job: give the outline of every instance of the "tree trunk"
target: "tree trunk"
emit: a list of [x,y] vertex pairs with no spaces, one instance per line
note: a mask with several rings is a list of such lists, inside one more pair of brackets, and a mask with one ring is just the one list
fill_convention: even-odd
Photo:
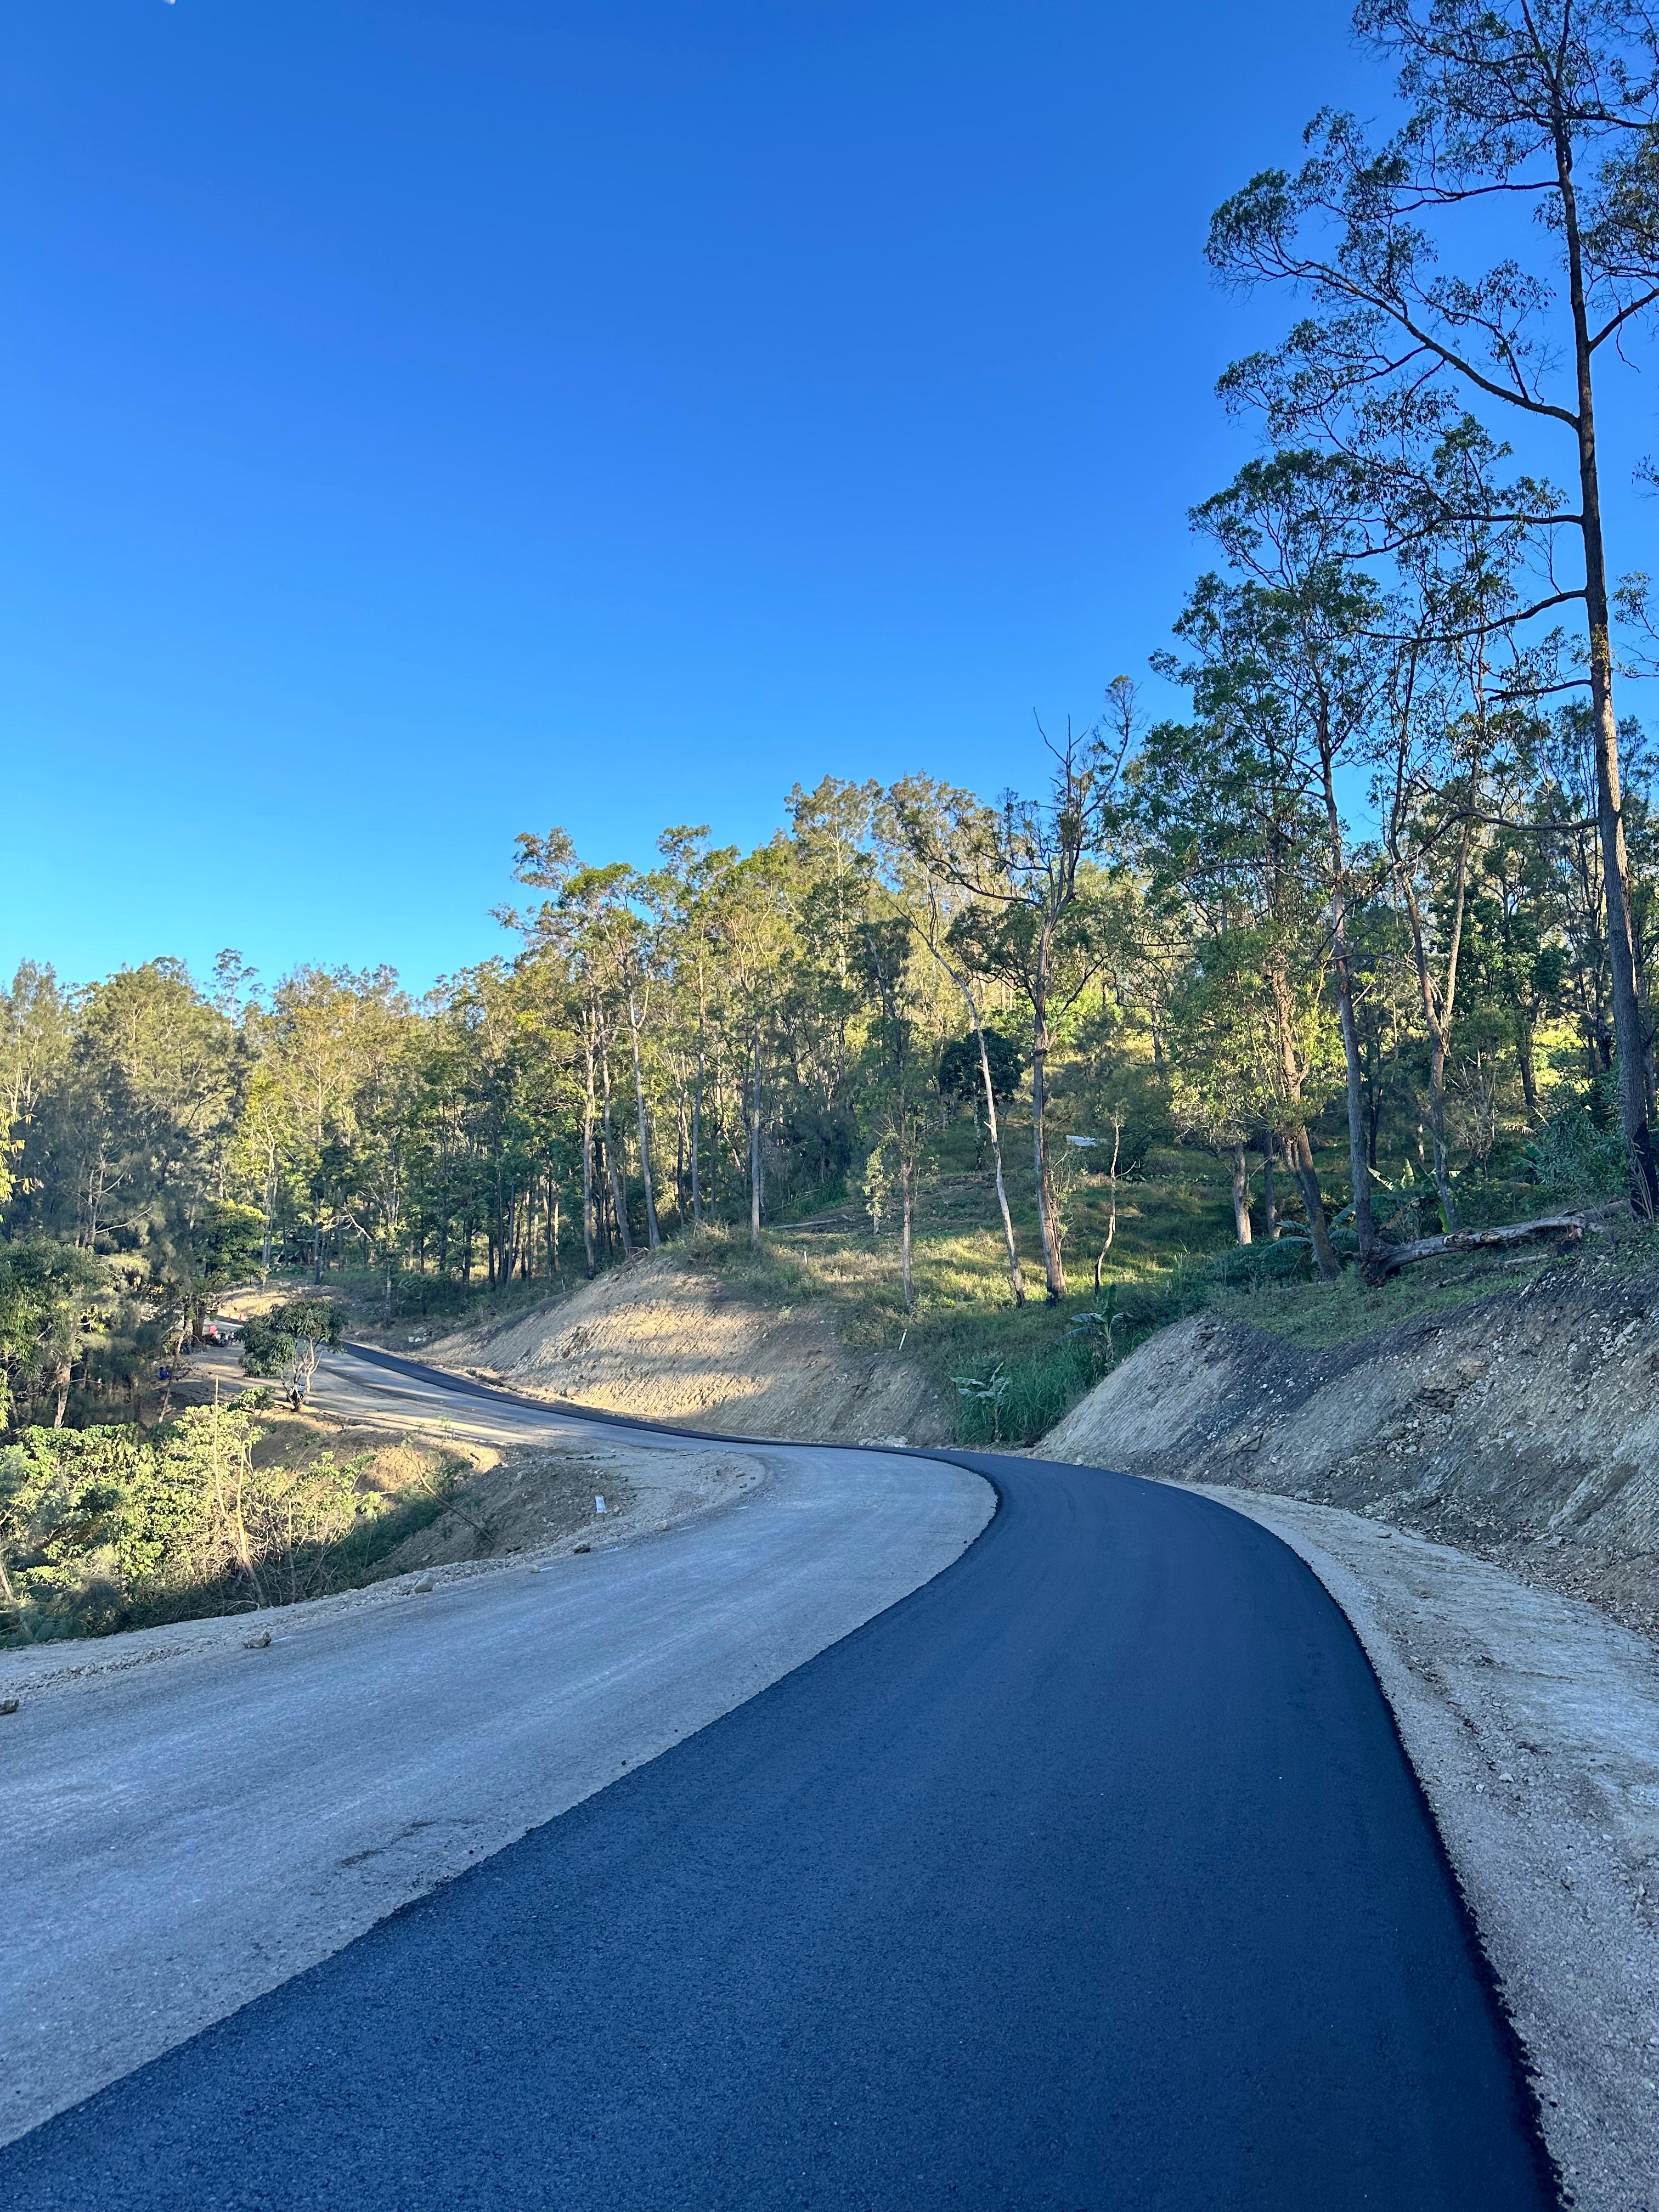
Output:
[[611,1090],[608,1060],[608,1038],[602,1021],[599,1035],[600,1067],[602,1085],[602,1121],[605,1165],[613,1211],[625,1258],[632,1256],[634,1248],[623,1188],[618,1176],[611,1114]]
[[1371,1270],[1373,1280],[1384,1280],[1407,1265],[1451,1251],[1499,1247],[1539,1235],[1556,1233],[1563,1237],[1563,1247],[1581,1242],[1593,1213],[1577,1212],[1551,1216],[1492,1228],[1463,1230],[1443,1236],[1425,1237],[1403,1245],[1380,1247]]
[[1454,1233],[1459,1226],[1452,1190],[1445,1128],[1444,1073],[1447,1041],[1443,1030],[1432,1030],[1430,1072],[1430,1119],[1433,1158],[1433,1173],[1444,1232]]
[[582,1147],[582,1231],[587,1279],[592,1279],[597,1273],[595,1225],[595,1197],[592,1176],[595,1112],[595,1071],[592,1027],[585,1024],[586,1084]]
[[705,1073],[703,1042],[700,1028],[698,1048],[697,1073],[692,1113],[690,1172],[694,1228],[700,1229],[702,1224],[702,1196],[700,1168],[701,1164],[702,1100]]
[[912,1272],[912,1243],[914,1195],[912,1167],[901,1131],[898,1149],[901,1188],[901,1277],[906,1314],[914,1312]]
[[1356,1229],[1362,1262],[1368,1260],[1376,1243],[1364,1127],[1363,1068],[1354,1009],[1352,975],[1346,933],[1346,902],[1342,887],[1346,866],[1340,818],[1334,794],[1332,746],[1322,726],[1320,746],[1329,849],[1333,963],[1337,985],[1340,1030],[1344,1047],[1350,1163]]
[[632,993],[627,1001],[635,1086],[641,1170],[647,1219],[648,1248],[653,1251],[659,1249],[660,1242],[650,1162],[648,1127],[643,1091],[641,1064],[639,1042],[639,1023]]
[[1060,1241],[1054,1229],[1047,1172],[1045,1119],[1047,1056],[1051,1045],[1046,1024],[1046,986],[1050,935],[1046,920],[1039,943],[1033,1009],[1032,1095],[1033,1098],[1033,1146],[1036,1205],[1044,1257],[1046,1295],[1051,1303],[1065,1295],[1066,1285]]
[[[1332,1244],[1305,1124],[1299,1118],[1293,1121],[1285,1137],[1287,1163],[1303,1196],[1320,1279],[1329,1283],[1339,1279],[1340,1271]],[[1282,950],[1270,957],[1265,974],[1273,1006],[1286,1101],[1294,1109],[1300,1104],[1304,1073],[1297,1060],[1288,977],[1284,970]]]
[[1110,1202],[1109,1222],[1106,1235],[1095,1262],[1093,1273],[1095,1291],[1097,1298],[1101,1291],[1103,1264],[1115,1240],[1118,1213],[1118,1166],[1120,1156],[1122,1121],[1121,1109],[1114,1111],[1114,1141],[1109,1175]]
[[1231,1193],[1237,1243],[1242,1246],[1249,1246],[1252,1241],[1247,1171],[1243,1141],[1233,1144],[1231,1154]]
[[1556,149],[1575,338],[1577,399],[1577,420],[1591,701],[1597,788],[1597,821],[1602,866],[1621,1124],[1630,1154],[1632,1198],[1640,1211],[1650,1215],[1659,1207],[1659,1181],[1647,1117],[1646,1036],[1633,928],[1616,713],[1613,692],[1613,661],[1594,404],[1591,342],[1585,298],[1582,246],[1570,141],[1564,118],[1556,118]]
[[1340,1270],[1333,1245],[1306,1127],[1298,1123],[1289,1139],[1293,1171],[1307,1212],[1313,1250],[1320,1279],[1328,1283],[1338,1281]]
[[1004,1233],[1009,1279],[1016,1305],[1023,1308],[1026,1295],[1006,1188],[999,1120],[981,1012],[966,970],[953,967],[939,949],[940,922],[930,896],[931,925],[925,939],[935,960],[963,996],[975,1040],[985,1108],[985,1121],[981,1125],[975,1101],[975,1168],[982,1157],[980,1139],[981,1127],[988,1134],[994,1158],[995,1188]]
[[758,1026],[755,1027],[751,1038],[751,1082],[749,1153],[750,1209],[750,1239],[751,1250],[759,1249],[762,1205],[761,1180],[760,1049]]
[[1264,1138],[1261,1148],[1264,1203],[1264,1225],[1268,1241],[1277,1241],[1281,1231],[1276,1200],[1275,1172],[1275,1141],[1270,1135]]
[[971,994],[967,995],[977,1045],[986,1110],[986,1128],[993,1152],[995,1188],[1004,1232],[1009,1278],[1016,1305],[1023,1308],[1026,1295],[1006,1188],[1000,1131],[993,1082],[982,1029]]

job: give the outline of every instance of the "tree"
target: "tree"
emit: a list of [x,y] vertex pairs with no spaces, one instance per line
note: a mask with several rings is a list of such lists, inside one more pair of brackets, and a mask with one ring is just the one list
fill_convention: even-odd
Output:
[[1087,864],[1105,848],[1115,820],[1119,783],[1136,730],[1134,688],[1125,678],[1110,686],[1106,720],[1048,748],[1054,765],[1048,791],[1042,799],[1025,799],[1009,791],[996,809],[951,802],[945,830],[917,806],[900,813],[916,860],[969,895],[947,933],[951,949],[976,972],[1000,976],[1018,991],[1030,1008],[1034,1176],[1048,1297],[1056,1301],[1066,1288],[1060,1238],[1054,1222],[1046,1123],[1048,1062],[1060,1021],[1079,1000],[1106,958],[1098,885]]
[[894,787],[886,799],[888,858],[900,898],[911,889],[910,876],[918,877],[923,940],[932,957],[961,995],[971,1027],[971,1039],[945,1048],[939,1070],[940,1089],[980,1085],[993,1157],[994,1185],[1003,1232],[1010,1285],[1016,1306],[1024,1306],[1026,1292],[1006,1187],[999,1109],[1011,1100],[1020,1073],[1018,1053],[983,1022],[972,959],[951,933],[967,912],[963,903],[981,858],[982,816],[972,795],[914,776]]
[[[1278,596],[1249,578],[1233,582],[1212,574],[1200,580],[1176,629],[1192,657],[1183,666],[1164,664],[1190,685],[1200,719],[1192,725],[1164,723],[1150,733],[1133,774],[1137,816],[1153,909],[1188,915],[1192,959],[1208,982],[1210,1004],[1229,1006],[1244,1058],[1255,1061],[1247,1077],[1234,1070],[1232,1091],[1273,1101],[1268,1120],[1303,1197],[1320,1275],[1333,1281],[1339,1273],[1309,1135],[1310,1115],[1322,1102],[1331,1066],[1322,1000],[1335,939],[1331,925],[1332,834],[1325,796],[1324,748],[1314,744],[1285,688],[1285,669],[1296,658]],[[1179,992],[1171,996],[1171,1034],[1179,1026]],[[1344,1034],[1345,1078],[1352,1081]]]
[[42,1101],[68,1054],[70,1035],[70,1006],[51,967],[26,960],[19,964],[9,989],[0,990],[0,1207],[11,1199],[16,1186],[16,1164],[27,1149],[30,1132]]
[[915,1200],[921,1167],[924,1121],[912,1021],[906,1004],[906,981],[912,951],[912,932],[908,921],[902,917],[885,921],[865,921],[859,931],[858,961],[876,999],[878,1016],[872,1041],[870,1081],[864,1088],[865,1112],[875,1136],[874,1152],[890,1158],[896,1171],[900,1198],[901,1280],[906,1312],[914,1312],[913,1244]]
[[[1375,1243],[1364,1129],[1364,1085],[1347,916],[1353,893],[1347,836],[1337,795],[1338,778],[1368,750],[1389,665],[1376,636],[1378,593],[1363,567],[1363,494],[1352,466],[1343,458],[1291,450],[1247,465],[1231,485],[1195,510],[1194,520],[1220,544],[1243,582],[1237,590],[1194,605],[1184,627],[1206,655],[1190,672],[1203,712],[1276,720],[1279,750],[1290,773],[1301,777],[1322,819],[1331,967],[1344,1051],[1351,1177],[1360,1257],[1368,1261]],[[1243,1152],[1235,1142],[1235,1211],[1238,1212]],[[1248,1237],[1248,1214],[1241,1216],[1241,1241]]]
[[337,1347],[343,1340],[344,1317],[341,1308],[331,1300],[305,1297],[284,1302],[262,1316],[251,1318],[244,1326],[242,1365],[248,1375],[283,1377],[296,1407],[307,1401],[323,1349]]
[[[1545,579],[1517,623],[1575,608],[1583,625],[1622,1121],[1644,1205],[1651,1212],[1659,1190],[1649,1121],[1646,1028],[1636,941],[1613,681],[1613,603],[1602,508],[1597,410],[1601,371],[1659,302],[1659,27],[1641,0],[1361,0],[1356,27],[1395,64],[1407,118],[1384,143],[1373,147],[1352,116],[1326,113],[1309,127],[1310,157],[1297,173],[1265,171],[1217,211],[1208,246],[1213,265],[1237,282],[1287,281],[1311,296],[1316,310],[1277,355],[1256,356],[1230,373],[1227,389],[1263,402],[1280,434],[1322,433],[1334,447],[1387,466],[1395,512],[1442,526],[1448,501],[1415,457],[1468,413],[1508,415],[1566,440],[1579,492],[1573,508],[1540,483],[1522,483],[1505,506],[1452,507],[1452,514],[1522,530],[1545,561]],[[1516,252],[1484,269],[1455,269],[1456,218],[1483,240],[1506,221],[1516,228]],[[1553,544],[1565,536],[1577,544],[1577,581],[1558,580]]]
[[38,1237],[0,1243],[0,1427],[21,1407],[27,1412],[48,1393],[53,1401],[52,1427],[63,1425],[75,1361],[100,1327],[100,1309],[107,1304],[110,1284],[105,1267],[79,1247]]

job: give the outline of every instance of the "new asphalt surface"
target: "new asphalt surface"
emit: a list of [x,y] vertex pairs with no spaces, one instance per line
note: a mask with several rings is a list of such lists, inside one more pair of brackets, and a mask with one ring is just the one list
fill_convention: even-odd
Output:
[[1346,1623],[1310,1572],[1276,1538],[1211,1501],[1083,1468],[967,1455],[1000,1488],[1001,1510],[957,1564],[759,1695],[241,2010],[0,2152],[0,2200],[37,2211],[547,2207],[547,2212],[782,2212],[782,2208],[1048,2212],[1525,2211],[1555,2203],[1514,2048],[1388,1710]]

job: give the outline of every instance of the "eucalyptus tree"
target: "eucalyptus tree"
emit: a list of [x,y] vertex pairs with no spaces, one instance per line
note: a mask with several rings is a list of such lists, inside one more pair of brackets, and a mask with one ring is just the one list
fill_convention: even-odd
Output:
[[877,865],[876,815],[883,795],[877,782],[850,782],[826,775],[809,793],[798,783],[789,793],[790,847],[799,924],[800,973],[811,981],[802,1007],[806,1018],[826,1033],[827,1051],[821,1054],[826,1098],[843,1107],[849,1054],[849,1033],[863,1006],[859,974],[859,934],[869,917]]
[[531,914],[502,908],[498,917],[525,937],[527,957],[554,962],[580,991],[583,1065],[583,1235],[588,1272],[594,1273],[603,1218],[593,1174],[596,1142],[611,1199],[611,1212],[625,1256],[632,1255],[634,1243],[614,1123],[610,1054],[611,1022],[619,1007],[625,1008],[633,1053],[647,1236],[653,1249],[659,1240],[639,1038],[648,1006],[648,956],[641,946],[646,927],[634,904],[641,880],[626,863],[596,869],[583,865],[567,831],[556,828],[544,836],[525,832],[516,840],[515,879],[553,894]]
[[875,1139],[873,1150],[892,1158],[900,1195],[900,1263],[902,1295],[907,1313],[914,1311],[913,1243],[915,1206],[925,1134],[925,1099],[914,1023],[907,1000],[908,975],[914,951],[914,934],[908,918],[901,914],[884,920],[866,920],[859,926],[854,951],[878,1009],[871,1043],[869,1080],[861,1085],[862,1112]]
[[[1401,516],[1414,506],[1437,526],[1446,503],[1418,458],[1465,414],[1521,425],[1530,448],[1558,437],[1577,484],[1576,504],[1532,479],[1505,506],[1465,508],[1474,519],[1523,531],[1537,553],[1542,578],[1516,621],[1576,612],[1589,702],[1622,1126],[1644,1204],[1659,1195],[1649,1118],[1646,1024],[1635,933],[1614,677],[1613,603],[1597,414],[1606,374],[1633,341],[1649,339],[1659,294],[1659,24],[1643,0],[1363,0],[1354,17],[1358,32],[1396,66],[1404,120],[1378,143],[1348,114],[1323,113],[1309,128],[1310,155],[1298,170],[1263,172],[1216,213],[1208,248],[1213,264],[1232,280],[1289,282],[1314,306],[1278,353],[1255,356],[1229,374],[1228,390],[1264,403],[1279,434],[1322,434],[1337,448],[1390,461]],[[1558,544],[1577,548],[1572,573],[1557,568]]]
[[1275,675],[1283,643],[1279,611],[1257,585],[1203,578],[1176,628],[1192,658],[1179,672],[1191,686],[1199,715],[1192,724],[1163,723],[1148,734],[1131,776],[1140,854],[1152,908],[1185,927],[1188,942],[1187,975],[1171,999],[1171,1053],[1195,981],[1207,1024],[1231,1030],[1233,1052],[1213,1072],[1234,1119],[1255,1101],[1285,1156],[1304,1203],[1316,1264],[1327,1281],[1339,1273],[1307,1126],[1332,1090],[1334,1070],[1326,989],[1331,950],[1326,825],[1322,794],[1293,717],[1287,714]]
[[958,950],[951,933],[963,913],[980,846],[981,808],[973,793],[914,775],[891,787],[881,811],[883,841],[893,896],[918,910],[918,927],[928,953],[960,994],[974,1038],[975,1079],[981,1087],[985,1127],[992,1150],[994,1186],[1003,1233],[1010,1286],[1016,1306],[1024,1305],[1026,1291],[1006,1190],[999,1112],[999,1091],[972,961]]
[[1079,734],[1069,727],[1060,743],[1044,741],[1053,763],[1047,791],[1038,799],[1006,792],[998,805],[957,810],[947,839],[919,814],[906,827],[917,856],[968,895],[948,933],[953,950],[980,974],[1001,978],[1025,1000],[1030,1017],[1034,1182],[1048,1297],[1057,1301],[1066,1289],[1046,1127],[1049,1063],[1060,1024],[1106,963],[1109,954],[1096,862],[1108,849],[1118,823],[1121,778],[1137,733],[1134,687],[1121,678],[1109,688],[1106,716]]
[[[716,927],[723,894],[739,858],[736,847],[710,848],[708,825],[678,825],[665,830],[656,842],[662,865],[648,878],[647,890],[659,929],[672,1002],[677,1012],[677,1053],[680,1064],[681,1119],[690,1158],[690,1215],[694,1229],[703,1225],[705,1194],[703,1175],[704,1123]],[[690,1074],[691,1094],[689,1115],[684,1109],[685,1076]]]
[[769,1060],[776,1058],[775,1036],[797,949],[786,852],[775,844],[762,847],[739,861],[725,877],[712,926],[722,987],[723,1012],[738,1032],[747,1066],[744,1080],[749,1233],[751,1248],[758,1248],[764,1204],[763,1086]]
[[1246,465],[1231,484],[1194,511],[1194,520],[1224,551],[1238,584],[1194,600],[1181,634],[1200,654],[1188,672],[1201,714],[1212,720],[1275,721],[1276,732],[1266,742],[1291,780],[1302,783],[1323,823],[1323,894],[1328,915],[1329,957],[1344,1050],[1351,1180],[1361,1261],[1370,1261],[1375,1244],[1364,1113],[1364,1086],[1347,916],[1353,893],[1352,855],[1337,784],[1371,751],[1391,663],[1380,629],[1382,592],[1364,563],[1369,555],[1364,481],[1347,458],[1304,450],[1277,452]]
[[1495,485],[1500,454],[1477,425],[1464,422],[1441,441],[1429,464],[1438,497],[1435,526],[1413,529],[1395,549],[1395,587],[1386,613],[1391,633],[1373,789],[1390,890],[1405,917],[1429,1044],[1429,1104],[1437,1196],[1446,1231],[1457,1227],[1446,1131],[1446,1070],[1457,1008],[1468,906],[1474,872],[1486,838],[1504,817],[1492,811],[1516,779],[1516,748],[1552,686],[1559,663],[1553,639],[1530,644],[1516,620],[1526,533],[1512,516],[1495,520],[1478,511],[1482,499],[1500,510],[1519,495]]

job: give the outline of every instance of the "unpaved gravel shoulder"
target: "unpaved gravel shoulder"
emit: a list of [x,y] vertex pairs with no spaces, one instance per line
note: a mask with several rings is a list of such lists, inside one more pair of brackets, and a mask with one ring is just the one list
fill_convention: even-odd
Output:
[[1389,1701],[1534,2070],[1544,2132],[1577,2205],[1588,2212],[1659,2212],[1659,1650],[1587,1603],[1533,1587],[1460,1552],[1346,1510],[1231,1487],[1194,1484],[1188,1486],[1264,1524],[1305,1559],[1352,1623]]
[[[0,1652],[0,1702],[97,1687],[147,1666],[200,1659],[240,1647],[290,1641],[345,1615],[421,1599],[451,1583],[507,1569],[537,1569],[581,1549],[597,1553],[663,1534],[692,1517],[753,1497],[777,1468],[775,1456],[755,1449],[638,1447],[622,1442],[591,1447],[562,1442],[506,1448],[499,1465],[467,1486],[441,1519],[414,1535],[384,1563],[380,1580],[298,1604]],[[544,1528],[543,1508],[574,1486],[586,1498],[604,1496],[607,1510],[602,1518],[592,1509],[559,1513],[556,1534]]]

